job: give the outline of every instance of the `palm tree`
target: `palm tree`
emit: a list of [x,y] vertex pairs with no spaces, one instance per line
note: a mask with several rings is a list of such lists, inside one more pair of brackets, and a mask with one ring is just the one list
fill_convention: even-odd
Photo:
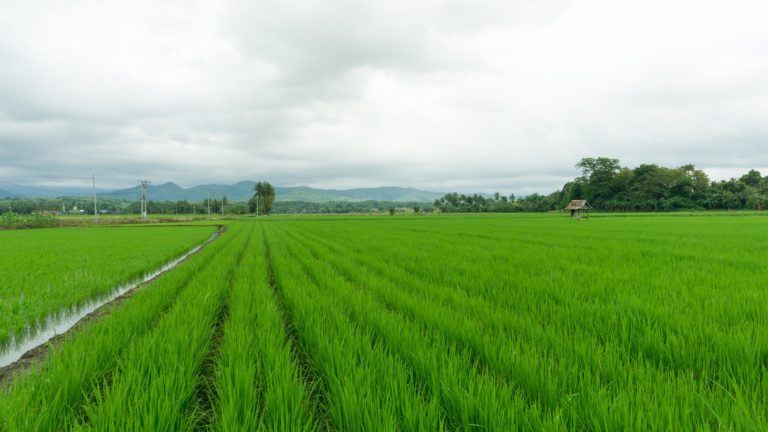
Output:
[[249,201],[249,205],[251,212],[255,212],[257,215],[264,214],[269,215],[275,198],[275,189],[269,182],[263,181],[255,183],[254,190],[254,197]]

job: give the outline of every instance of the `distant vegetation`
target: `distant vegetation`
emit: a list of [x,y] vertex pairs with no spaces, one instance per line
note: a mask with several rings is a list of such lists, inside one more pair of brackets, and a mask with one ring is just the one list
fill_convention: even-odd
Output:
[[[264,188],[263,196],[259,202],[261,214],[272,213],[280,214],[295,213],[376,213],[385,212],[392,207],[405,212],[415,207],[431,209],[431,202],[438,194],[411,189],[391,187],[338,190],[325,190],[302,187],[286,188],[273,186],[267,182],[260,182]],[[150,188],[148,206],[150,214],[160,215],[183,214],[214,214],[241,215],[256,212],[257,205],[256,194],[257,182],[240,182],[233,186],[217,185],[218,189],[208,195],[201,186],[184,190],[186,194],[180,195],[173,192],[182,189],[171,183]],[[93,210],[92,198],[84,196],[42,197],[32,198],[15,196],[0,199],[0,213],[12,213],[20,215],[39,214],[91,215]],[[137,193],[132,189],[115,197],[98,195],[98,210],[100,214],[135,215],[141,213]],[[165,199],[161,197],[178,196],[200,196],[204,198]],[[251,189],[246,197],[241,189],[246,186]],[[393,199],[373,199],[365,197],[390,197]],[[226,188],[231,194],[222,195]]]
[[261,181],[255,184],[253,189],[254,191],[254,195],[249,201],[248,205],[250,213],[261,215],[270,215],[275,199],[275,189],[269,182]]
[[[755,170],[727,181],[711,181],[703,171],[689,164],[674,168],[661,167],[655,164],[643,164],[634,168],[622,167],[618,159],[600,158],[583,158],[576,166],[582,170],[582,175],[567,183],[559,190],[546,195],[536,193],[526,196],[449,193],[431,202],[422,200],[427,193],[420,194],[408,189],[392,188],[353,189],[345,191],[331,191],[346,194],[342,199],[333,199],[335,195],[325,189],[327,201],[316,201],[318,190],[307,188],[279,188],[264,182],[265,194],[260,202],[262,214],[345,213],[387,213],[390,208],[409,212],[417,208],[421,211],[460,212],[539,212],[562,209],[571,199],[587,199],[594,208],[609,211],[665,211],[695,209],[745,209],[760,210],[768,208],[768,177]],[[219,214],[240,215],[256,212],[256,200],[252,198],[243,200],[233,199],[231,195],[216,196],[198,201],[186,200],[148,201],[150,214]],[[88,197],[32,198],[11,197],[0,200],[0,213],[31,214],[91,214],[93,201]],[[98,196],[98,208],[101,213],[116,214],[139,214],[139,201]],[[397,196],[396,200],[356,200],[366,195]],[[257,183],[241,181],[240,186],[248,184],[253,197]],[[307,199],[291,199],[300,191],[308,192]],[[402,200],[404,190],[418,199]],[[288,196],[280,194],[289,189]]]
[[6,213],[0,214],[0,229],[34,228],[53,227],[56,223],[55,215],[28,214],[22,215],[8,212]]
[[768,176],[764,177],[757,170],[752,170],[737,179],[715,182],[710,180],[704,172],[690,164],[674,168],[661,167],[655,164],[643,164],[633,169],[621,166],[619,159],[601,158],[583,158],[576,166],[582,170],[582,175],[564,185],[562,189],[547,195],[534,194],[520,198],[496,194],[492,196],[455,194],[447,194],[434,202],[434,207],[443,212],[497,212],[544,211],[562,209],[571,199],[587,199],[595,209],[613,211],[667,211],[687,209],[747,209],[760,210],[768,208]]
[[394,208],[398,211],[403,212],[411,211],[415,207],[425,207],[430,210],[431,206],[429,202],[404,202],[382,201],[361,201],[357,202],[343,201],[337,201],[320,203],[297,201],[279,201],[274,204],[272,212],[276,214],[332,214],[355,213],[387,213],[390,208]]
[[[343,201],[319,202],[297,201],[273,201],[271,209],[272,214],[330,214],[353,213],[384,213],[393,207],[400,211],[408,211],[416,207],[429,211],[432,207],[431,203],[415,201],[403,202],[366,200],[368,201]],[[17,215],[27,215],[44,213],[53,214],[81,214],[85,216],[92,214],[92,201],[84,198],[12,198],[10,199],[0,199],[0,213],[13,213]],[[150,201],[148,203],[149,213],[155,215],[194,214],[203,215],[208,213],[208,199],[201,202],[179,201]],[[138,215],[140,211],[139,201],[132,201],[99,198],[98,206],[100,214]],[[210,214],[222,214],[222,203],[226,215],[243,215],[251,212],[251,204],[255,207],[255,201],[247,202],[231,202],[211,198],[210,203]]]
[[[344,201],[363,201],[367,200],[404,202],[409,201],[430,202],[440,197],[442,193],[423,191],[411,188],[393,187],[360,188],[343,190],[314,188],[305,186],[286,187],[274,186],[276,201],[294,201],[317,202]],[[256,183],[252,181],[242,181],[231,185],[221,184],[211,184],[194,186],[189,188],[184,188],[172,182],[149,186],[148,193],[151,199],[159,201],[182,201],[199,202],[209,197],[214,198],[226,196],[233,201],[246,202],[250,200],[253,194]],[[131,188],[102,193],[99,197],[120,199],[131,201],[137,200],[139,196],[139,186]]]

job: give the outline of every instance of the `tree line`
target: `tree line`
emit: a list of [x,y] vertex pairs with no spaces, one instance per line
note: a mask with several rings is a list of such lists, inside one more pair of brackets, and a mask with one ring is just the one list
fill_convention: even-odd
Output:
[[[416,208],[428,211],[432,209],[430,203],[420,202],[364,201],[342,201],[320,202],[294,201],[274,201],[274,198],[261,198],[258,214],[332,214],[355,213],[385,213],[392,208],[399,212],[411,211]],[[40,214],[62,214],[62,208],[65,215],[80,214],[86,216],[92,215],[92,201],[84,198],[14,198],[10,199],[0,199],[0,214],[8,213],[21,215]],[[185,200],[175,201],[148,201],[149,214],[173,215],[174,214],[203,215],[208,213],[210,202],[210,214],[222,214],[222,207],[225,215],[235,215],[256,214],[257,201],[254,197],[247,202],[239,202],[213,198],[209,201],[194,202]],[[99,200],[98,207],[100,214],[135,215],[141,214],[139,201],[113,200]]]
[[356,213],[387,213],[391,209],[395,209],[396,212],[418,212],[422,210],[431,211],[431,205],[427,202],[401,202],[385,201],[367,200],[365,201],[341,201],[319,202],[293,201],[285,201],[275,202],[272,212],[276,214],[333,214]]
[[435,209],[444,212],[502,212],[545,211],[563,209],[572,199],[587,199],[594,208],[609,211],[667,211],[693,209],[751,209],[760,210],[768,208],[768,177],[753,169],[740,177],[727,180],[711,181],[705,172],[690,164],[672,168],[651,164],[643,164],[634,168],[622,167],[618,159],[600,157],[583,159],[574,165],[582,171],[581,175],[566,184],[559,190],[546,195],[534,194],[525,197],[505,196],[497,193],[490,196],[477,194],[469,195],[453,193],[447,194],[434,202]]
[[[148,200],[147,207],[150,214],[228,214],[240,215],[249,213],[270,214],[275,198],[275,188],[267,182],[258,182],[254,187],[254,196],[247,202],[232,202],[225,196],[218,198],[206,198],[199,202],[185,200],[169,201],[160,201]],[[74,215],[78,214],[91,215],[93,211],[93,202],[91,197],[64,197],[54,198],[27,198],[17,197],[0,199],[0,214],[16,214],[21,215],[44,214]],[[140,201],[134,201],[99,197],[97,207],[100,214],[140,214],[141,210]]]
[[[42,213],[72,215],[76,214],[93,215],[93,202],[91,198],[70,197],[50,198],[17,198],[0,199],[0,213],[29,214],[38,214]],[[230,202],[225,196],[220,199],[205,199],[200,202],[196,202],[184,200],[174,201],[158,201],[148,200],[148,209],[150,214],[207,214],[210,207],[210,214],[221,214],[222,210],[227,214],[245,214],[249,211],[247,203],[237,202]],[[140,214],[140,202],[117,199],[111,199],[98,198],[98,210],[100,214]]]
[[[207,199],[201,202],[181,201],[148,201],[150,214],[208,214],[224,214],[317,213],[383,213],[390,209],[451,212],[539,212],[563,209],[572,199],[587,199],[594,208],[609,211],[666,211],[692,209],[753,209],[760,210],[768,208],[768,177],[755,170],[751,170],[739,178],[712,182],[703,171],[690,164],[673,168],[663,167],[656,164],[643,164],[634,168],[622,167],[618,159],[599,157],[582,159],[575,166],[581,170],[581,174],[558,190],[546,195],[536,193],[521,197],[496,193],[491,195],[449,193],[431,203],[411,202],[366,201],[352,202],[343,201],[319,203],[298,201],[275,202],[275,188],[268,182],[256,182],[253,198],[246,202],[230,202],[226,197]],[[12,198],[0,199],[0,213],[31,214],[53,213],[57,214],[92,213],[92,198],[80,197],[62,197],[58,198]],[[98,208],[101,213],[118,214],[140,214],[140,202],[99,197]]]

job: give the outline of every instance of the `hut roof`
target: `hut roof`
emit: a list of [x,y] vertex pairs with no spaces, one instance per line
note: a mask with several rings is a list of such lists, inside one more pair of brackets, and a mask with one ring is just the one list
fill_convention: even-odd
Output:
[[563,209],[566,210],[577,210],[592,209],[592,208],[586,200],[573,200]]

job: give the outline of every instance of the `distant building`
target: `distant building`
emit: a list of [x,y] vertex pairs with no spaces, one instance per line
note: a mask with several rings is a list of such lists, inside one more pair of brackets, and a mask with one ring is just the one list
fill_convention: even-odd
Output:
[[589,216],[589,212],[592,208],[586,200],[573,200],[563,209],[570,212],[570,217],[575,219],[588,218]]

